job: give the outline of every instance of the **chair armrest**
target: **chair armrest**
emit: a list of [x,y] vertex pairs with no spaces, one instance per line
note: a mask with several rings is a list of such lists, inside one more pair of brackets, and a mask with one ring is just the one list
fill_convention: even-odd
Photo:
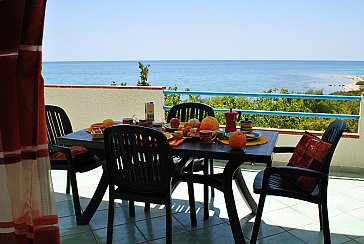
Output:
[[72,159],[71,152],[71,151],[68,147],[57,145],[52,144],[48,144],[48,149],[52,151],[64,153],[67,159],[67,160]]
[[270,175],[276,174],[283,175],[288,175],[305,176],[315,178],[322,180],[327,180],[328,178],[328,174],[325,174],[321,172],[309,169],[302,168],[290,166],[274,166],[272,167],[266,168],[264,171],[264,178],[265,178],[269,179]]
[[190,171],[193,172],[193,168],[194,158],[192,157],[182,157],[179,161],[177,165],[179,166],[177,167],[181,169],[180,173],[181,173],[187,169],[188,167]]
[[288,146],[282,146],[280,147],[275,147],[273,151],[275,153],[293,153],[293,152],[295,148],[296,147]]

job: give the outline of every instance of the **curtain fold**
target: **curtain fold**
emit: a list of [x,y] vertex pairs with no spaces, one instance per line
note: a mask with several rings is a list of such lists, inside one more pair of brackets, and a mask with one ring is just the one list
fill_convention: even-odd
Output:
[[1,84],[0,103],[1,108],[0,131],[0,243],[4,244],[33,243],[60,243],[60,237],[57,214],[50,172],[45,122],[44,99],[44,83],[41,73],[41,67],[42,61],[41,50],[46,2],[42,0],[0,0],[0,80]]

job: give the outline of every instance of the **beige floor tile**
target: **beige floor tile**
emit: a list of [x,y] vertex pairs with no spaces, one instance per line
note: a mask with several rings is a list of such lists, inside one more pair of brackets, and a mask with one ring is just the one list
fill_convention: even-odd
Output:
[[267,213],[263,213],[263,218],[265,218],[280,226],[290,228],[298,228],[312,223],[316,221],[295,210],[291,208],[283,208],[285,209],[281,209],[274,211],[272,211]]
[[352,238],[357,238],[363,236],[364,236],[364,220],[355,217],[349,214],[344,213],[340,215],[330,218],[330,228],[332,233],[347,235],[352,236]]

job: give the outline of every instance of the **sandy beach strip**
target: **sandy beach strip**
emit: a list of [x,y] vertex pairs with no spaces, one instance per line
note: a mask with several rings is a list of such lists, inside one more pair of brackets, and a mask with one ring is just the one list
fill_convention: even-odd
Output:
[[344,85],[344,86],[347,92],[348,91],[355,91],[360,90],[361,85],[357,85],[357,82],[364,82],[364,77],[362,76],[339,76],[339,78],[351,79],[354,82],[347,84]]

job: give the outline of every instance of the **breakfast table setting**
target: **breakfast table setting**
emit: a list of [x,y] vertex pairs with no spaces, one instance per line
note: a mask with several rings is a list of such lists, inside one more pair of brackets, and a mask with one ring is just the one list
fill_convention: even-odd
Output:
[[[58,138],[58,144],[68,146],[83,146],[90,150],[98,151],[98,153],[102,153],[104,149],[103,131],[108,127],[124,125],[133,126],[146,126],[162,132],[166,137],[171,147],[173,155],[183,157],[208,158],[228,161],[227,162],[222,173],[211,174],[207,175],[197,174],[192,175],[194,183],[206,184],[214,188],[223,192],[230,223],[235,242],[242,243],[244,239],[239,220],[235,200],[232,189],[232,180],[236,182],[241,195],[254,214],[257,212],[257,205],[250,193],[240,169],[245,162],[261,163],[270,166],[272,162],[273,151],[278,137],[278,132],[273,131],[253,130],[252,121],[247,119],[240,121],[240,128],[236,128],[236,112],[232,111],[225,113],[226,121],[226,126],[221,128],[215,118],[208,116],[201,121],[193,118],[187,122],[181,123],[178,118],[171,120],[168,124],[157,121],[149,121],[146,119],[125,118],[120,121],[115,121],[111,119],[106,119],[102,122],[91,124],[90,127],[63,136]],[[88,224],[100,204],[108,186],[108,180],[105,172],[103,172],[96,190],[87,207],[80,218],[76,220],[78,225]],[[204,219],[208,219],[208,207],[204,207]]]

